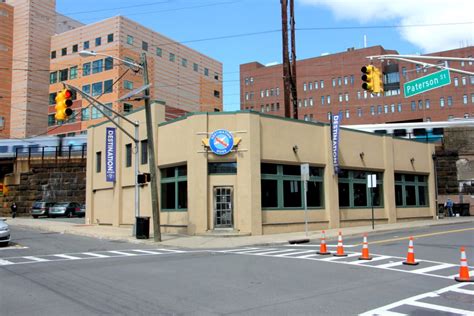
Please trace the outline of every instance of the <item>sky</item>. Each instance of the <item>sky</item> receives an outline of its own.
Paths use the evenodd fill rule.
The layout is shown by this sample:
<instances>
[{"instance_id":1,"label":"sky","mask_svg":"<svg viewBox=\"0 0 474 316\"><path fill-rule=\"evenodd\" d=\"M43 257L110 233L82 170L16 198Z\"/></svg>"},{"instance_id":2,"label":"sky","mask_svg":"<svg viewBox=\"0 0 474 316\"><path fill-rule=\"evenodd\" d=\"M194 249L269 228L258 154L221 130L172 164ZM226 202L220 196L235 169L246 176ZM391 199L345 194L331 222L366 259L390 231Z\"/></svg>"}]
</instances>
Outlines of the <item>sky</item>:
<instances>
[{"instance_id":1,"label":"sky","mask_svg":"<svg viewBox=\"0 0 474 316\"><path fill-rule=\"evenodd\" d=\"M281 17L281 6L279 0L126 0L56 0L57 11L87 24L121 14L149 28L221 62L223 66L223 102L225 111L234 111L240 109L239 84L239 64L256 61L265 64L282 62ZM398 0L394 1L380 0L295 0L296 48L297 60L320 56L321 54L342 52L349 48L364 48L364 35L367 40L367 46L380 45L387 49L397 50L401 54L417 54L430 53L474 45L474 0Z\"/></svg>"}]
</instances>

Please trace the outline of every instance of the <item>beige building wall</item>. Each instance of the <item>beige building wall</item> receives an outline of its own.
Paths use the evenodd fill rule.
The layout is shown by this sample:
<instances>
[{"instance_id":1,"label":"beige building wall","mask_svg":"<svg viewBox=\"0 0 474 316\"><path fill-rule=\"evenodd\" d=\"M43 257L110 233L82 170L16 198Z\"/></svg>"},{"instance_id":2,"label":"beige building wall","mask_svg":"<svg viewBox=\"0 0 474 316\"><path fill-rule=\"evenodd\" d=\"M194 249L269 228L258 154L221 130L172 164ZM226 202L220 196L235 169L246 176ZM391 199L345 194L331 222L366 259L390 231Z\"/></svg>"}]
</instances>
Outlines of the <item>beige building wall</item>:
<instances>
[{"instance_id":1,"label":"beige building wall","mask_svg":"<svg viewBox=\"0 0 474 316\"><path fill-rule=\"evenodd\" d=\"M302 208L261 209L261 162L299 166L304 163L323 168L323 207L308 209L309 230L366 225L371 224L371 207L347 208L339 207L338 178L333 171L329 125L284 119L251 112L234 112L229 113L210 113L192 114L175 121L160 124L155 133L158 169L187 165L187 184L188 206L186 211L162 211L160 215L163 232L184 232L192 235L215 231L214 188L220 186L233 187L233 231L243 234L259 235L285 232L304 231L304 212ZM376 223L389 223L435 217L435 200L432 155L434 151L433 145L343 129L339 149L340 165L342 169L382 172L383 178L383 205L374 209ZM96 152L105 150L105 128L111 123L105 123L89 129L89 136L87 200L87 216L94 223L105 223L113 225L133 225L134 215L132 205L134 171L121 165L120 177L115 184L105 182L105 174L94 172ZM428 176L428 205L416 207L397 207L395 201L395 173ZM207 150L202 141L217 129L226 129L242 140L234 151L224 156L218 156ZM208 174L209 162L237 162L237 174ZM151 216L149 186L145 184L141 190L142 215ZM122 135L116 140L120 164L124 159L125 145L131 142ZM164 122L164 114L160 106L153 106L153 112L156 117L155 122ZM143 120L144 112L140 110L129 116L134 119ZM140 172L146 172L148 166L140 166Z\"/></svg>"},{"instance_id":2,"label":"beige building wall","mask_svg":"<svg viewBox=\"0 0 474 316\"><path fill-rule=\"evenodd\" d=\"M47 114L48 108L45 101L48 97L48 78L50 43L50 37L54 34L56 18L55 9L55 0L7 0L7 4L14 6L14 26L13 57L12 88L10 137L21 138L47 133Z\"/></svg>"},{"instance_id":3,"label":"beige building wall","mask_svg":"<svg viewBox=\"0 0 474 316\"><path fill-rule=\"evenodd\" d=\"M0 3L0 63L1 65L0 70L0 138L9 138L10 134L10 123L11 101L12 70L13 36L13 7L4 3Z\"/></svg>"}]
</instances>

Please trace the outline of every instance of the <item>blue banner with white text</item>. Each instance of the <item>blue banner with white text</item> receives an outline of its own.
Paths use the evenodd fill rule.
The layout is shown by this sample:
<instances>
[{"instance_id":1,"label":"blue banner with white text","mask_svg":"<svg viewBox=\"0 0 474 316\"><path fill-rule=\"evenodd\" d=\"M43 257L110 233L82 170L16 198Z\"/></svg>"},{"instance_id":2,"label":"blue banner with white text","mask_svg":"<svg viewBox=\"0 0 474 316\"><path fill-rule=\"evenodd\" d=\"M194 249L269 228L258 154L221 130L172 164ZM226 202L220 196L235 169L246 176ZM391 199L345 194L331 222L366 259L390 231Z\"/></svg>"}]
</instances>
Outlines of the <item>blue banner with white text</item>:
<instances>
[{"instance_id":1,"label":"blue banner with white text","mask_svg":"<svg viewBox=\"0 0 474 316\"><path fill-rule=\"evenodd\" d=\"M116 182L116 129L111 127L108 128L106 128L106 153L105 157L106 165L106 182Z\"/></svg>"},{"instance_id":2,"label":"blue banner with white text","mask_svg":"<svg viewBox=\"0 0 474 316\"><path fill-rule=\"evenodd\" d=\"M338 156L339 138L340 120L341 116L339 115L333 115L332 120L332 129L331 133L332 137L332 153L334 170L335 174L339 174L339 161Z\"/></svg>"}]
</instances>

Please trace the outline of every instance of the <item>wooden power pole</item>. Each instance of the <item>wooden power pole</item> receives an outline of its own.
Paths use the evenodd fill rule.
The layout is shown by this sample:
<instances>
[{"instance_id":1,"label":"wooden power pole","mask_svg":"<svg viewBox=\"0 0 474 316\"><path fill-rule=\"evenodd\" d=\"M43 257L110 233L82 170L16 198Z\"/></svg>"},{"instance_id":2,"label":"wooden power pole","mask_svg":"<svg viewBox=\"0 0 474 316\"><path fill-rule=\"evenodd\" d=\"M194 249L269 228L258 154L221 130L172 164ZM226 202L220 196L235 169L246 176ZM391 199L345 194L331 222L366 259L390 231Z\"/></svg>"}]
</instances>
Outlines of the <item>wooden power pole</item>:
<instances>
[{"instance_id":1,"label":"wooden power pole","mask_svg":"<svg viewBox=\"0 0 474 316\"><path fill-rule=\"evenodd\" d=\"M293 118L298 120L298 107L297 86L296 63L296 55L295 32L295 28L294 5L294 0L290 0L290 17L291 39L291 71L290 75L291 81L291 92L293 108Z\"/></svg>"},{"instance_id":2,"label":"wooden power pole","mask_svg":"<svg viewBox=\"0 0 474 316\"><path fill-rule=\"evenodd\" d=\"M285 117L298 119L297 83L296 76L296 56L295 33L294 4L294 0L290 0L290 15L291 37L291 48L292 52L291 65L290 63L288 43L288 0L281 0L282 28L283 65L284 96ZM293 111L291 111L291 107L293 107Z\"/></svg>"},{"instance_id":3,"label":"wooden power pole","mask_svg":"<svg viewBox=\"0 0 474 316\"><path fill-rule=\"evenodd\" d=\"M285 117L289 118L291 117L290 104L290 67L289 62L288 39L288 24L287 17L288 5L287 0L281 0L282 31L282 37L283 59L283 67L284 99L284 109Z\"/></svg>"}]
</instances>

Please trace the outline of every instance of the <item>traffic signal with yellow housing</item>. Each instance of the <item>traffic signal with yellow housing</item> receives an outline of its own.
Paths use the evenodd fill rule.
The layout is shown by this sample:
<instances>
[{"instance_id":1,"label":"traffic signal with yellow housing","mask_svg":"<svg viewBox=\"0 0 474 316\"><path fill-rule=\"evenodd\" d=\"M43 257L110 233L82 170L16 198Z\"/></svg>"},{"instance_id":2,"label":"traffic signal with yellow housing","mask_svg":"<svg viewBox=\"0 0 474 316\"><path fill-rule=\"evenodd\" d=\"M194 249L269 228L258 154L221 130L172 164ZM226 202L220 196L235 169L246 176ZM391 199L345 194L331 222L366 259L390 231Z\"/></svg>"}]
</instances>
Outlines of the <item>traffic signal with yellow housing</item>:
<instances>
[{"instance_id":1,"label":"traffic signal with yellow housing","mask_svg":"<svg viewBox=\"0 0 474 316\"><path fill-rule=\"evenodd\" d=\"M362 66L361 71L363 74L361 78L363 82L362 87L363 89L368 91L372 93L379 93L383 91L383 87L382 76L381 72L379 69L372 65Z\"/></svg>"},{"instance_id":2,"label":"traffic signal with yellow housing","mask_svg":"<svg viewBox=\"0 0 474 316\"><path fill-rule=\"evenodd\" d=\"M56 102L55 108L56 110L55 119L58 121L63 121L67 119L73 112L71 108L69 107L71 107L73 103L72 98L72 91L68 89L63 89L57 93L55 100Z\"/></svg>"}]
</instances>

